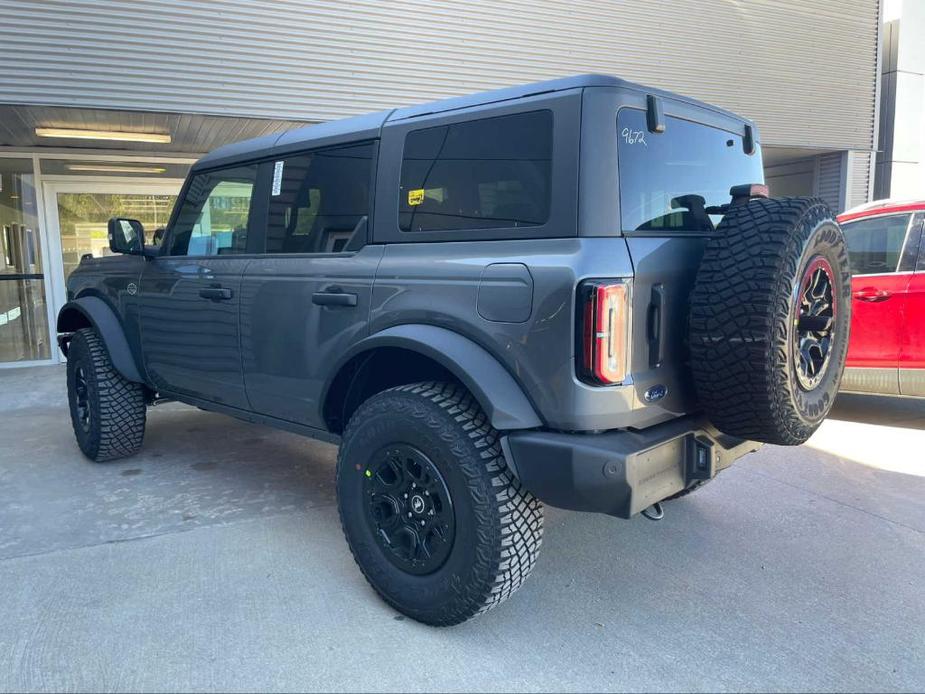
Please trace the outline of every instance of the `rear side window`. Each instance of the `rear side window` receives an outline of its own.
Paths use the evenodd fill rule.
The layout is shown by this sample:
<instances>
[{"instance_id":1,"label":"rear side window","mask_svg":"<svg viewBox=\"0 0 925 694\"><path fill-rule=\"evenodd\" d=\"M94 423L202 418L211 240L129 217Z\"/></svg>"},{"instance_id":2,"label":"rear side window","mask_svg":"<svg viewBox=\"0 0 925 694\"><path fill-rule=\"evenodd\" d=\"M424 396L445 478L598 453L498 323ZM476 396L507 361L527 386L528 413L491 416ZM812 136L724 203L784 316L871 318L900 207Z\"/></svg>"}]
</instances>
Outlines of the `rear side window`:
<instances>
[{"instance_id":1,"label":"rear side window","mask_svg":"<svg viewBox=\"0 0 925 694\"><path fill-rule=\"evenodd\" d=\"M553 117L552 111L544 110L457 123L409 132L405 139L399 197L399 227L408 232L522 227L543 225L549 220L552 159Z\"/></svg>"},{"instance_id":2,"label":"rear side window","mask_svg":"<svg viewBox=\"0 0 925 694\"><path fill-rule=\"evenodd\" d=\"M742 184L761 183L765 180L757 142L754 154L745 154L742 135L674 117L666 117L666 127L663 133L648 132L645 111L625 108L618 112L617 123L621 221L624 231L695 232L711 232L722 217L708 208L730 203L730 187Z\"/></svg>"},{"instance_id":3,"label":"rear side window","mask_svg":"<svg viewBox=\"0 0 925 694\"><path fill-rule=\"evenodd\" d=\"M865 219L844 223L842 227L848 247L850 267L852 274L885 274L897 272L911 214L898 214Z\"/></svg>"},{"instance_id":4,"label":"rear side window","mask_svg":"<svg viewBox=\"0 0 925 694\"><path fill-rule=\"evenodd\" d=\"M266 253L336 253L354 249L365 244L369 206L374 146L371 142L311 152L274 161L266 244Z\"/></svg>"},{"instance_id":5,"label":"rear side window","mask_svg":"<svg viewBox=\"0 0 925 694\"><path fill-rule=\"evenodd\" d=\"M169 255L211 256L246 252L251 205L258 167L254 164L194 175L190 182L173 227Z\"/></svg>"}]
</instances>

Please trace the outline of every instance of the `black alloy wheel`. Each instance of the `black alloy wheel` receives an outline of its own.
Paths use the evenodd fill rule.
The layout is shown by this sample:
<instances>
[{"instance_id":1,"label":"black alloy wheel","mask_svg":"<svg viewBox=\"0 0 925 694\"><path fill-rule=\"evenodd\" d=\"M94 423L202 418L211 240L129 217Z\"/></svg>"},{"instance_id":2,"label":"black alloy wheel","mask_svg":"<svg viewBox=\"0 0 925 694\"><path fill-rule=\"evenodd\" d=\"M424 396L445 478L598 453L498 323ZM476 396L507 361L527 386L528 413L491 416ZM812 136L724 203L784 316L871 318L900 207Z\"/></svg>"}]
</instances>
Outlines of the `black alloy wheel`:
<instances>
[{"instance_id":1,"label":"black alloy wheel","mask_svg":"<svg viewBox=\"0 0 925 694\"><path fill-rule=\"evenodd\" d=\"M815 257L807 267L799 286L795 307L794 353L799 356L795 365L798 383L803 390L809 391L818 386L829 366L833 336L837 327L837 302L833 291L834 275L831 265L824 257Z\"/></svg>"},{"instance_id":2,"label":"black alloy wheel","mask_svg":"<svg viewBox=\"0 0 925 694\"><path fill-rule=\"evenodd\" d=\"M76 366L74 373L74 385L75 397L76 419L81 428L85 432L89 432L91 423L91 412L88 387L86 374L82 366Z\"/></svg>"},{"instance_id":3,"label":"black alloy wheel","mask_svg":"<svg viewBox=\"0 0 925 694\"><path fill-rule=\"evenodd\" d=\"M438 469L425 454L413 446L402 443L380 449L373 457L372 464L365 471L364 489L368 522L373 533L388 559L399 568L412 574L422 575L431 573L441 567L451 551L455 535L455 516L451 497L446 482Z\"/></svg>"}]
</instances>

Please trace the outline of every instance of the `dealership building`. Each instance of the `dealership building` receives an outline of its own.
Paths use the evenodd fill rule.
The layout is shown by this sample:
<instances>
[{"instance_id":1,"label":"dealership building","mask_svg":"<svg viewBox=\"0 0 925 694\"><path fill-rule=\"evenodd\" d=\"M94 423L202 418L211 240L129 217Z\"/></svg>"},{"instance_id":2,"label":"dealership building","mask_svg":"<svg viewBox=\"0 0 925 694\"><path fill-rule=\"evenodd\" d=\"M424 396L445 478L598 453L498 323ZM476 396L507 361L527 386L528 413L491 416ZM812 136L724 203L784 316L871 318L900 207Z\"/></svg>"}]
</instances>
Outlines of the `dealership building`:
<instances>
[{"instance_id":1,"label":"dealership building","mask_svg":"<svg viewBox=\"0 0 925 694\"><path fill-rule=\"evenodd\" d=\"M881 71L881 10L879 0L665 0L558 2L553 0L457 1L353 0L349 2L300 0L0 0L4 65L0 93L0 367L58 361L53 318L65 300L65 280L84 254L107 254L106 221L111 215L139 218L150 231L164 225L190 164L205 152L226 143L347 116L498 87L579 73L604 73L694 97L754 119L760 126L766 178L774 195L819 195L838 211L869 200L873 191Z\"/></svg>"}]
</instances>

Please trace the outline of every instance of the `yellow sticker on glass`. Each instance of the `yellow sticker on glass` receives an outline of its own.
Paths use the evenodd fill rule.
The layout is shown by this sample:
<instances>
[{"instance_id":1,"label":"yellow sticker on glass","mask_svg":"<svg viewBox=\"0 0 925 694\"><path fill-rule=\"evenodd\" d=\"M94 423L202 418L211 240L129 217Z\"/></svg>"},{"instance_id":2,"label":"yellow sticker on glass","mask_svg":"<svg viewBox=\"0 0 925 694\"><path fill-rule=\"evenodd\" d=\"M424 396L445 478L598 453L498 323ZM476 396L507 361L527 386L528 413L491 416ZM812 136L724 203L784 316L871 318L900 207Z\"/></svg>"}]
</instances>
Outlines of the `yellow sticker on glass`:
<instances>
[{"instance_id":1,"label":"yellow sticker on glass","mask_svg":"<svg viewBox=\"0 0 925 694\"><path fill-rule=\"evenodd\" d=\"M415 206L419 205L423 203L424 199L425 189L415 189L413 190L409 190L408 195L408 204L411 206Z\"/></svg>"}]
</instances>

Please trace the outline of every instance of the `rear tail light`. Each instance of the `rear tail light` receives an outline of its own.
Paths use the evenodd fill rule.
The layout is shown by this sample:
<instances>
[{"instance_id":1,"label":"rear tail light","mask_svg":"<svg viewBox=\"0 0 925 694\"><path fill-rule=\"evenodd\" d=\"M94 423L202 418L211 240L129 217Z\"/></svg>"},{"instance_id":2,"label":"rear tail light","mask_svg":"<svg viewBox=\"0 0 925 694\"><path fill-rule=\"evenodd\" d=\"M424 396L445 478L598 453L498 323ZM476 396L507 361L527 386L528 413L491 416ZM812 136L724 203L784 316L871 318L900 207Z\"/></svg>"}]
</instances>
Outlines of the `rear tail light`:
<instances>
[{"instance_id":1,"label":"rear tail light","mask_svg":"<svg viewBox=\"0 0 925 694\"><path fill-rule=\"evenodd\" d=\"M578 369L581 379L592 384L605 385L622 383L626 377L628 322L628 285L624 282L601 280L583 282L579 287L577 314L579 318L578 343Z\"/></svg>"}]
</instances>

